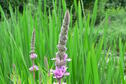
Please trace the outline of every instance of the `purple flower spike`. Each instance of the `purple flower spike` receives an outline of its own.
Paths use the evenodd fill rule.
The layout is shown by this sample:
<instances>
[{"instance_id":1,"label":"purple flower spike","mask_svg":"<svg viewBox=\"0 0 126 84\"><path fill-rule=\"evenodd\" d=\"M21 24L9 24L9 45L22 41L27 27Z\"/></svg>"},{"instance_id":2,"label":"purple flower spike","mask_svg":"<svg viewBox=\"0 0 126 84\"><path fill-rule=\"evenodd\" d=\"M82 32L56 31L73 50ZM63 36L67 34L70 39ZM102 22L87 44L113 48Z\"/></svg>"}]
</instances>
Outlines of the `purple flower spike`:
<instances>
[{"instance_id":1,"label":"purple flower spike","mask_svg":"<svg viewBox=\"0 0 126 84\"><path fill-rule=\"evenodd\" d=\"M31 67L28 69L31 71L38 71L39 69L37 65L35 65Z\"/></svg>"},{"instance_id":2,"label":"purple flower spike","mask_svg":"<svg viewBox=\"0 0 126 84\"><path fill-rule=\"evenodd\" d=\"M64 62L68 61L68 62L72 60L70 58L66 58L68 57L66 53L64 56Z\"/></svg>"},{"instance_id":3,"label":"purple flower spike","mask_svg":"<svg viewBox=\"0 0 126 84\"><path fill-rule=\"evenodd\" d=\"M36 58L37 58L37 54L33 53L31 53L30 57L32 60Z\"/></svg>"},{"instance_id":4,"label":"purple flower spike","mask_svg":"<svg viewBox=\"0 0 126 84\"><path fill-rule=\"evenodd\" d=\"M35 71L38 71L39 70L38 66L34 64L34 61L36 57L37 59L37 54L35 54L35 29L34 29L32 34L31 47L30 57L32 60L32 67L29 68L29 70L33 72L34 82L35 80Z\"/></svg>"},{"instance_id":5,"label":"purple flower spike","mask_svg":"<svg viewBox=\"0 0 126 84\"><path fill-rule=\"evenodd\" d=\"M55 60L55 65L56 69L54 70L52 70L52 72L54 76L54 78L56 78L58 80L59 84L61 84L61 80L64 76L68 76L70 73L67 72L66 62L67 63L69 61L71 61L71 59L69 59L67 54L66 53L67 48L66 47L66 43L68 38L67 34L68 36L68 31L70 20L70 16L69 11L66 11L63 22L61 29L61 32L60 33L58 45L57 44L58 52L56 54L56 58L51 59L54 60Z\"/></svg>"}]
</instances>

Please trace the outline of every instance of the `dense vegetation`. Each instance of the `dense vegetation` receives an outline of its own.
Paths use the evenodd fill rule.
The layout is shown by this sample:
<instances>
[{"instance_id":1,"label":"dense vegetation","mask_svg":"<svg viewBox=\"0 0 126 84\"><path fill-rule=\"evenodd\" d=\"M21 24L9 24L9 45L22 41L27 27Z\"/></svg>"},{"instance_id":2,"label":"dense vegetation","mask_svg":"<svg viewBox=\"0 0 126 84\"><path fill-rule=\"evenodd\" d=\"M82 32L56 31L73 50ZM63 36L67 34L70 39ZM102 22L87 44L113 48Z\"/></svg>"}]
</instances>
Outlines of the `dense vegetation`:
<instances>
[{"instance_id":1,"label":"dense vegetation","mask_svg":"<svg viewBox=\"0 0 126 84\"><path fill-rule=\"evenodd\" d=\"M73 60L68 64L68 71L70 72L70 76L64 78L64 82L68 84L126 84L125 70L126 66L125 67L126 60L125 56L126 44L125 42L126 36L125 28L126 24L126 20L125 16L126 12L125 9L125 5L119 4L119 1L122 2L123 0L116 0L115 4L116 3L121 6L111 6L105 5L109 1L114 2L114 0L105 0L107 1L101 0L99 1L89 0L94 3L92 5L92 10L83 9L86 7L79 0L75 0L71 3L72 5L68 7L68 3L64 0L60 0L59 2L55 1L51 4L53 6L48 6L48 3L46 3L46 0L43 2L38 0L38 2L32 4L27 2L23 7L23 11L22 13L11 3L7 5L7 9L10 14L10 18L8 18L4 8L4 2L0 7L1 18L0 27L0 41L1 39L0 48L0 84L32 84L34 82L32 73L29 70L29 68L32 64L29 54L30 54L30 46L33 28L35 28L36 32L36 36L35 51L38 55L35 62L39 67L39 71L36 71L36 77L35 82L42 84L50 84L54 83L55 79L53 79L52 75L48 76L49 72L49 69L53 69L55 65L51 58L54 58L56 54L59 35L61 28L63 17L67 9L69 9L70 15L70 21L68 37L67 48L68 57ZM45 61L44 57L47 57L49 65L45 64L44 61ZM15 0L15 4L20 3ZM24 4L25 0L20 2ZM104 8L109 7L106 9ZM53 7L52 8L47 7Z\"/></svg>"},{"instance_id":2,"label":"dense vegetation","mask_svg":"<svg viewBox=\"0 0 126 84\"><path fill-rule=\"evenodd\" d=\"M13 9L14 12L15 8L19 10L21 13L25 5L30 3L30 4L34 5L32 4L36 5L35 4L37 5L38 1L39 2L43 3L41 4L42 6L42 10L44 10L44 2L46 5L46 9L52 9L53 7L53 3L56 2L57 2L57 7L59 5L58 3L61 1L59 0L1 0L0 3L0 4L3 9L5 13L5 14L9 15L10 13L9 9L9 5L10 3ZM100 5L100 10L104 9L103 10L111 8L116 8L121 7L125 8L126 4L126 1L124 0L99 0L98 3L99 7ZM77 6L79 2L81 2L81 6L83 5L82 9L83 8L86 10L92 10L93 8L93 6L95 2L95 0L65 0L66 2L66 4L67 8L71 8L72 5L75 10L76 6L76 5L73 4L76 3L77 3Z\"/></svg>"}]
</instances>

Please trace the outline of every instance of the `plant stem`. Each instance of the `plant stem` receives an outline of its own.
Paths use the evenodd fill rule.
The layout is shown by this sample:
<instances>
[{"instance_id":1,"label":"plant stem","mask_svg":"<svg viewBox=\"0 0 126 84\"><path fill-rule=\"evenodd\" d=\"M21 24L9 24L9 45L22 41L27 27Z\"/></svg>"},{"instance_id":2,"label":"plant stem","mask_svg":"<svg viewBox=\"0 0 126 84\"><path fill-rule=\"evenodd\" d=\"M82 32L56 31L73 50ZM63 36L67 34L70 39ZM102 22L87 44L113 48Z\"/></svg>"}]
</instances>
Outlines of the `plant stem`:
<instances>
[{"instance_id":1,"label":"plant stem","mask_svg":"<svg viewBox=\"0 0 126 84\"><path fill-rule=\"evenodd\" d=\"M33 66L33 73L34 83L35 81L35 75L34 64L34 60L32 60Z\"/></svg>"},{"instance_id":2,"label":"plant stem","mask_svg":"<svg viewBox=\"0 0 126 84\"><path fill-rule=\"evenodd\" d=\"M61 84L61 78L59 81L59 84Z\"/></svg>"}]
</instances>

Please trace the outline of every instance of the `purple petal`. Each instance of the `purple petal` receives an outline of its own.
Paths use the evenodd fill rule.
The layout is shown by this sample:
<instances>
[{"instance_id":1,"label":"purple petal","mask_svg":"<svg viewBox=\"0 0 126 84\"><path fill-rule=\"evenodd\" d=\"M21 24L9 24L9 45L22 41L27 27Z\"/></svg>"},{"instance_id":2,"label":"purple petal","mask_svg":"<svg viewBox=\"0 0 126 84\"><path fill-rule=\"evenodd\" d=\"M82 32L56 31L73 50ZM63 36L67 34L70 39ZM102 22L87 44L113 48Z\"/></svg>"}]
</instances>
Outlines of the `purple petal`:
<instances>
[{"instance_id":1,"label":"purple petal","mask_svg":"<svg viewBox=\"0 0 126 84\"><path fill-rule=\"evenodd\" d=\"M37 65L35 65L31 67L28 69L31 71L38 71L39 69Z\"/></svg>"},{"instance_id":2,"label":"purple petal","mask_svg":"<svg viewBox=\"0 0 126 84\"><path fill-rule=\"evenodd\" d=\"M68 72L67 72L63 75L68 76L71 74Z\"/></svg>"},{"instance_id":3,"label":"purple petal","mask_svg":"<svg viewBox=\"0 0 126 84\"><path fill-rule=\"evenodd\" d=\"M37 65L34 66L35 70L37 70L38 72L39 69Z\"/></svg>"},{"instance_id":4,"label":"purple petal","mask_svg":"<svg viewBox=\"0 0 126 84\"><path fill-rule=\"evenodd\" d=\"M37 54L33 53L30 55L31 60L32 59L33 59L37 58Z\"/></svg>"},{"instance_id":5,"label":"purple petal","mask_svg":"<svg viewBox=\"0 0 126 84\"><path fill-rule=\"evenodd\" d=\"M64 54L64 62L66 60L68 56L66 55L68 54Z\"/></svg>"}]
</instances>

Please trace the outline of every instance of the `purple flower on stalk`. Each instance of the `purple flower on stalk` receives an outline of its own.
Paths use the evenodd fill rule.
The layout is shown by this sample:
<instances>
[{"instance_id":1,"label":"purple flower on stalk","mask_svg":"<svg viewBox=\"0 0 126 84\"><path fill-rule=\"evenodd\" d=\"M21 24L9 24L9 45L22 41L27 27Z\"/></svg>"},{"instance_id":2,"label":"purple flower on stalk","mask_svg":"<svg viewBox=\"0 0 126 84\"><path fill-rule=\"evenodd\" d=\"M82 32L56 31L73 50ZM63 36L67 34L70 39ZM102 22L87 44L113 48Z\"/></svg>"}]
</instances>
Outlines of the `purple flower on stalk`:
<instances>
[{"instance_id":1,"label":"purple flower on stalk","mask_svg":"<svg viewBox=\"0 0 126 84\"><path fill-rule=\"evenodd\" d=\"M68 10L67 10L64 17L63 24L62 25L60 34L59 39L58 46L57 44L58 52L56 54L56 58L51 59L54 60L55 60L55 66L56 66L55 70L50 71L53 73L55 79L56 78L58 80L59 84L61 84L61 80L64 76L68 76L70 73L67 72L66 62L67 63L69 61L71 61L71 59L69 59L67 54L65 53L67 49L66 47L66 43L68 38L67 34L68 36L68 31L70 19L70 15Z\"/></svg>"},{"instance_id":2,"label":"purple flower on stalk","mask_svg":"<svg viewBox=\"0 0 126 84\"><path fill-rule=\"evenodd\" d=\"M32 65L29 69L32 73L33 71L33 76L35 81L35 71L38 71L39 70L38 66L34 64L34 61L36 57L37 59L37 55L34 50L35 50L35 29L34 29L32 34L31 47L30 57L32 61Z\"/></svg>"},{"instance_id":3,"label":"purple flower on stalk","mask_svg":"<svg viewBox=\"0 0 126 84\"><path fill-rule=\"evenodd\" d=\"M37 59L37 54L33 53L31 53L30 57L33 61L36 57Z\"/></svg>"}]
</instances>

